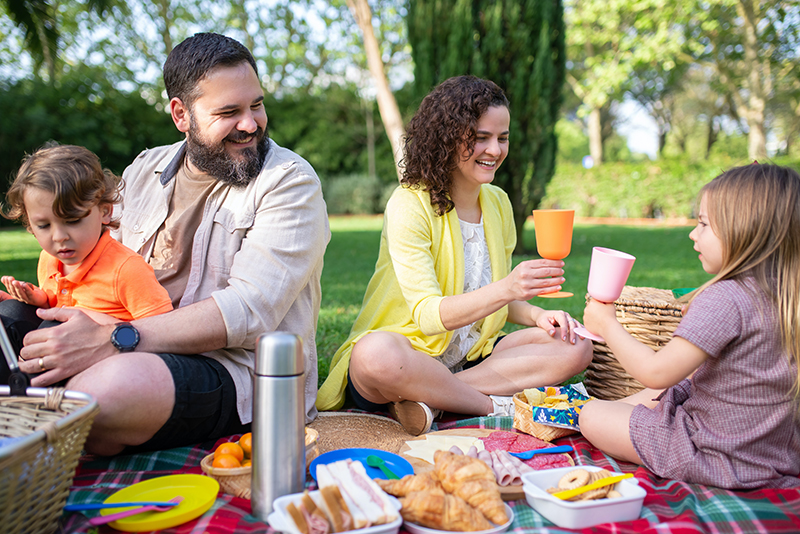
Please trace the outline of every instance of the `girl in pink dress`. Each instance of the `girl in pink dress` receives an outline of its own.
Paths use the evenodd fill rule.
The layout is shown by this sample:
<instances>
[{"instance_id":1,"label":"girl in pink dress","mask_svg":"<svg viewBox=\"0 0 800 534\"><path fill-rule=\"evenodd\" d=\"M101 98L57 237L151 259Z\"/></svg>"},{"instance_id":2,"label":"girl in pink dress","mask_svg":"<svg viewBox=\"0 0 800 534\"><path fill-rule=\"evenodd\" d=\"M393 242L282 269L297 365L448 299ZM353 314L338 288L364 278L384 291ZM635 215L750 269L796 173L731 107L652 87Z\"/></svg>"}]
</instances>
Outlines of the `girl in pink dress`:
<instances>
[{"instance_id":1,"label":"girl in pink dress","mask_svg":"<svg viewBox=\"0 0 800 534\"><path fill-rule=\"evenodd\" d=\"M657 352L634 339L617 321L614 306L591 300L586 306L584 318L587 328L602 335L624 369L648 388L618 402L595 400L585 405L580 415L581 432L592 444L614 457L643 465L661 477L732 489L800 487L800 415L798 363L800 356L800 175L792 169L756 163L726 171L702 188L697 227L689 234L705 271L716 276L689 296L690 302L672 340Z\"/></svg>"}]
</instances>

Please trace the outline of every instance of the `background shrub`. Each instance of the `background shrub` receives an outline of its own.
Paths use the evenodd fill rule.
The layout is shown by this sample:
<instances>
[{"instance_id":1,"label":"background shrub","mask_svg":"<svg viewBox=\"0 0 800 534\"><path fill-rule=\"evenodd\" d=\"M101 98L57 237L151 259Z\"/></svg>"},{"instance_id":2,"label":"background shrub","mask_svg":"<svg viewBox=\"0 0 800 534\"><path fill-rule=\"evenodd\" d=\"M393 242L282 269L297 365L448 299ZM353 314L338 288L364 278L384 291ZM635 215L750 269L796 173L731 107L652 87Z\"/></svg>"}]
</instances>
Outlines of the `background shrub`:
<instances>
[{"instance_id":1,"label":"background shrub","mask_svg":"<svg viewBox=\"0 0 800 534\"><path fill-rule=\"evenodd\" d=\"M383 184L377 178L359 174L331 178L323 182L323 194L327 205L328 213L340 215L347 214L355 215L364 214L372 214L382 212L383 207L379 205L382 195Z\"/></svg>"},{"instance_id":2,"label":"background shrub","mask_svg":"<svg viewBox=\"0 0 800 534\"><path fill-rule=\"evenodd\" d=\"M726 158L718 158L707 161L688 161L682 158L640 162L611 162L587 170L577 163L560 162L554 177L547 187L545 196L540 207L549 208L575 209L576 216L634 218L694 218L697 193L703 185L725 170L735 166L744 165L751 162ZM774 163L800 169L800 160L785 158L775 158Z\"/></svg>"}]
</instances>

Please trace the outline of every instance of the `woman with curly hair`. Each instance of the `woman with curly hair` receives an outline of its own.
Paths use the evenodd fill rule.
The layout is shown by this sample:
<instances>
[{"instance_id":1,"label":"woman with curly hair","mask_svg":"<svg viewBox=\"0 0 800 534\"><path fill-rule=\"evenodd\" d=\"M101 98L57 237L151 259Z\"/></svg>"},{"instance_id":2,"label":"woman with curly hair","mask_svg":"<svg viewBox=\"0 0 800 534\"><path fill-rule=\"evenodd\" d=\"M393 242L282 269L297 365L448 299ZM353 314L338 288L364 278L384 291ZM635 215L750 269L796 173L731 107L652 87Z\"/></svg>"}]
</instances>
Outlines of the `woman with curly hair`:
<instances>
[{"instance_id":1,"label":"woman with curly hair","mask_svg":"<svg viewBox=\"0 0 800 534\"><path fill-rule=\"evenodd\" d=\"M490 183L509 151L510 106L502 90L493 82L469 76L448 79L426 96L406 129L403 179L386 206L379 256L358 317L346 342L334 355L328 377L318 392L317 407L321 410L340 409L348 395L357 407L369 411L389 410L412 435L429 431L436 410L476 415L513 415L511 395L526 388L558 384L586 368L592 357L591 343L575 335L576 321L563 311L548 311L526 302L537 295L558 291L563 280L563 261L528 260L511 269L516 237L511 204L505 192ZM500 331L507 321L529 327L505 335Z\"/></svg>"}]
</instances>

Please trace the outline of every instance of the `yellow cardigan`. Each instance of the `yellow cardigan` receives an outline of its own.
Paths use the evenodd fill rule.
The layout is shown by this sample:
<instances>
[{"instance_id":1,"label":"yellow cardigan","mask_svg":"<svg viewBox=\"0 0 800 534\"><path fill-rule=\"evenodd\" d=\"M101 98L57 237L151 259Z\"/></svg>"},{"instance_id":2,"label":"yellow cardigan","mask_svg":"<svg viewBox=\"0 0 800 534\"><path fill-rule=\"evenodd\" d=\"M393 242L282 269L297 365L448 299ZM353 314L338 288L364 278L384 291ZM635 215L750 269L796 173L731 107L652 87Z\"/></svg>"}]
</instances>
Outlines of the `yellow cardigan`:
<instances>
[{"instance_id":1,"label":"yellow cardigan","mask_svg":"<svg viewBox=\"0 0 800 534\"><path fill-rule=\"evenodd\" d=\"M438 217L427 192L421 190L397 187L386 206L379 255L374 273L367 287L361 310L346 341L337 351L332 359L329 375L319 390L315 406L320 410L337 410L344 404L350 355L353 346L365 334L378 330L397 332L406 336L415 350L434 356L442 354L449 344L453 334L443 326L439 311L440 302L444 297L463 293L464 280L464 250L459 222L456 209ZM479 199L482 209L484 229L492 270L492 281L498 281L509 274L511 266L511 255L517 242L511 205L505 192L496 186L482 185ZM508 311L506 306L482 320L480 337L467 355L467 360L474 360L490 352L506 321Z\"/></svg>"}]
</instances>

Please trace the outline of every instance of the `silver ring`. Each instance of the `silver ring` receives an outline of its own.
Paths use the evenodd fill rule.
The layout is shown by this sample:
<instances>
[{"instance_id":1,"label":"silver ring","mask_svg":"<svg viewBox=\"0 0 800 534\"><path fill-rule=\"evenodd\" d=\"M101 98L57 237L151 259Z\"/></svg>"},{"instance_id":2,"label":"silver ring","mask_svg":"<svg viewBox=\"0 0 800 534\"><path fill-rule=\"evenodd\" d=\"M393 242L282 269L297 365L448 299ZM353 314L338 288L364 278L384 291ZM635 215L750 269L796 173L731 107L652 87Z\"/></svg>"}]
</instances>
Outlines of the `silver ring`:
<instances>
[{"instance_id":1,"label":"silver ring","mask_svg":"<svg viewBox=\"0 0 800 534\"><path fill-rule=\"evenodd\" d=\"M42 372L47 371L47 369L44 364L44 359L45 358L41 357L38 359L38 363L42 371Z\"/></svg>"}]
</instances>

